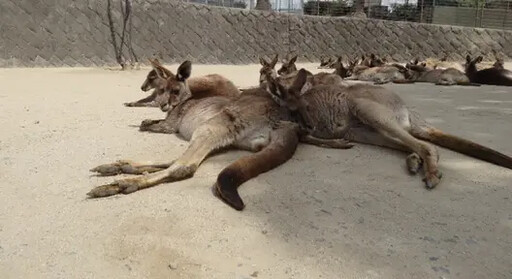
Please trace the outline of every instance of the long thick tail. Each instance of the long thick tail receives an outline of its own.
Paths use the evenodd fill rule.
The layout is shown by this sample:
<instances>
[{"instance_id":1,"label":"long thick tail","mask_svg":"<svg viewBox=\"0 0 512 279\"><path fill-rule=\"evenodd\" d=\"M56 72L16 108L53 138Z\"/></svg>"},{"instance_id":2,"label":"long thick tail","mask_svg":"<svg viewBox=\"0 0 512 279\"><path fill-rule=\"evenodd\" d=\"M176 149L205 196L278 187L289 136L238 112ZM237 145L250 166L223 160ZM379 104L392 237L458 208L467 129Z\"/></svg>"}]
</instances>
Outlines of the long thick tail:
<instances>
[{"instance_id":1,"label":"long thick tail","mask_svg":"<svg viewBox=\"0 0 512 279\"><path fill-rule=\"evenodd\" d=\"M414 129L410 132L416 137L433 143L440 146L475 158L507 168L512 169L512 158L497 151L474 142L449 134L435 128L422 128L418 129Z\"/></svg>"},{"instance_id":2,"label":"long thick tail","mask_svg":"<svg viewBox=\"0 0 512 279\"><path fill-rule=\"evenodd\" d=\"M237 210L243 210L244 204L237 190L239 186L250 179L270 170L288 161L294 154L298 144L297 128L291 124L284 124L272 131L270 137L270 143L259 152L243 157L239 159L224 169L218 176L217 181L213 187L213 191L216 196L232 207Z\"/></svg>"}]
</instances>

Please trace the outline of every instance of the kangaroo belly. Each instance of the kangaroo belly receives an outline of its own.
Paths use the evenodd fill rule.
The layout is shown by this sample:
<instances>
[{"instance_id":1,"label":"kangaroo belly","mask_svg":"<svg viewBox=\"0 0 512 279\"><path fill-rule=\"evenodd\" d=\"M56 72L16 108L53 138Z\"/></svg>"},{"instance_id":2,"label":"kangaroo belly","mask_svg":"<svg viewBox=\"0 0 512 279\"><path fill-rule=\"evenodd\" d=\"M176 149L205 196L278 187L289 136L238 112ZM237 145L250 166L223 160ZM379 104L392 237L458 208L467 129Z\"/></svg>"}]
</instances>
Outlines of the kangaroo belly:
<instances>
[{"instance_id":1,"label":"kangaroo belly","mask_svg":"<svg viewBox=\"0 0 512 279\"><path fill-rule=\"evenodd\" d=\"M221 112L222 110L229 101L229 99L224 97L211 97L198 100L196 104L187 110L187 111L183 116L180 122L178 130L181 135L184 139L189 140L194 132L198 127L206 122Z\"/></svg>"}]
</instances>

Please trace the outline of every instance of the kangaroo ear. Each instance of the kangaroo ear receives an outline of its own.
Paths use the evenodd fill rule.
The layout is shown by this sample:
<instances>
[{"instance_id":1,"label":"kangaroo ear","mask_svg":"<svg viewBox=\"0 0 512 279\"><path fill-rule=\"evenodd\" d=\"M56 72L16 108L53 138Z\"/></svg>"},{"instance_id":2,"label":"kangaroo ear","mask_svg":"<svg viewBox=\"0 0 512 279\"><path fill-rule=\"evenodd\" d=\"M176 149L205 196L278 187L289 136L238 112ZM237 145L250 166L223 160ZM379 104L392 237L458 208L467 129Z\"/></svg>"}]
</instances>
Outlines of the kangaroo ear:
<instances>
[{"instance_id":1,"label":"kangaroo ear","mask_svg":"<svg viewBox=\"0 0 512 279\"><path fill-rule=\"evenodd\" d=\"M192 64L191 61L187 60L188 61L183 62L178 68L177 72L176 77L179 81L184 81L188 78L190 77L191 73Z\"/></svg>"},{"instance_id":2,"label":"kangaroo ear","mask_svg":"<svg viewBox=\"0 0 512 279\"><path fill-rule=\"evenodd\" d=\"M150 58L149 60L150 62L157 75L161 78L162 78L166 79L172 75L172 72L171 72L163 66L160 63L157 59L151 60Z\"/></svg>"},{"instance_id":3,"label":"kangaroo ear","mask_svg":"<svg viewBox=\"0 0 512 279\"><path fill-rule=\"evenodd\" d=\"M447 61L448 55L446 55L439 60L443 62Z\"/></svg>"},{"instance_id":4,"label":"kangaroo ear","mask_svg":"<svg viewBox=\"0 0 512 279\"><path fill-rule=\"evenodd\" d=\"M478 56L475 60L475 63L479 63L483 61L483 57L482 56Z\"/></svg>"},{"instance_id":5,"label":"kangaroo ear","mask_svg":"<svg viewBox=\"0 0 512 279\"><path fill-rule=\"evenodd\" d=\"M376 55L372 53L371 52L370 57L372 60L375 59L376 59Z\"/></svg>"},{"instance_id":6,"label":"kangaroo ear","mask_svg":"<svg viewBox=\"0 0 512 279\"><path fill-rule=\"evenodd\" d=\"M416 57L413 62L414 65L417 65L419 61L418 57L417 59Z\"/></svg>"},{"instance_id":7,"label":"kangaroo ear","mask_svg":"<svg viewBox=\"0 0 512 279\"><path fill-rule=\"evenodd\" d=\"M269 66L271 66L271 68L274 68L278 61L278 54L276 54L274 58L271 62L270 64L269 62Z\"/></svg>"},{"instance_id":8,"label":"kangaroo ear","mask_svg":"<svg viewBox=\"0 0 512 279\"><path fill-rule=\"evenodd\" d=\"M337 61L338 63L342 63L342 56L338 56Z\"/></svg>"},{"instance_id":9,"label":"kangaroo ear","mask_svg":"<svg viewBox=\"0 0 512 279\"><path fill-rule=\"evenodd\" d=\"M289 64L294 64L296 61L298 57L298 55L296 55L290 59Z\"/></svg>"},{"instance_id":10,"label":"kangaroo ear","mask_svg":"<svg viewBox=\"0 0 512 279\"><path fill-rule=\"evenodd\" d=\"M471 62L471 58L469 54L466 56L466 63L469 64Z\"/></svg>"},{"instance_id":11,"label":"kangaroo ear","mask_svg":"<svg viewBox=\"0 0 512 279\"><path fill-rule=\"evenodd\" d=\"M263 66L268 66L268 62L262 57L259 57L260 64Z\"/></svg>"},{"instance_id":12,"label":"kangaroo ear","mask_svg":"<svg viewBox=\"0 0 512 279\"><path fill-rule=\"evenodd\" d=\"M300 93L303 87L307 80L308 72L308 71L303 68L301 69L300 69L297 75L295 80L290 88L291 93L295 95L299 95L297 94Z\"/></svg>"}]
</instances>

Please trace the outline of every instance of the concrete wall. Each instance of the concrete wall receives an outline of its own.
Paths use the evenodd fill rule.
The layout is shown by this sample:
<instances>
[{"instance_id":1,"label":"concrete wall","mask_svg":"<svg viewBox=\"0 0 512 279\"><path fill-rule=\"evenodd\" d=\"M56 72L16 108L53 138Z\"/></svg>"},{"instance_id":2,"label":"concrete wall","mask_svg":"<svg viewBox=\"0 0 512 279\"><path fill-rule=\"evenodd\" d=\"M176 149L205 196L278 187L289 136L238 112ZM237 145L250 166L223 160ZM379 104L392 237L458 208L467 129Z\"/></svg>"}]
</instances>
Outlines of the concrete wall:
<instances>
[{"instance_id":1,"label":"concrete wall","mask_svg":"<svg viewBox=\"0 0 512 279\"><path fill-rule=\"evenodd\" d=\"M493 50L508 57L512 57L512 32L495 30L358 19L342 18L311 17L224 8L165 0L134 0L133 27L133 42L135 51L141 59L156 56L167 62L180 62L187 58L196 63L244 63L257 62L257 56L278 53L282 56L291 51L300 53L302 61L315 61L324 55L340 55L352 57L363 52L373 52L377 54L390 54L393 58L403 61L416 57L441 56L448 53L451 57L461 59L466 53L487 54ZM99 66L116 64L108 26L106 0L0 0L0 67L69 66ZM120 23L119 1L114 0L116 25Z\"/></svg>"}]
</instances>

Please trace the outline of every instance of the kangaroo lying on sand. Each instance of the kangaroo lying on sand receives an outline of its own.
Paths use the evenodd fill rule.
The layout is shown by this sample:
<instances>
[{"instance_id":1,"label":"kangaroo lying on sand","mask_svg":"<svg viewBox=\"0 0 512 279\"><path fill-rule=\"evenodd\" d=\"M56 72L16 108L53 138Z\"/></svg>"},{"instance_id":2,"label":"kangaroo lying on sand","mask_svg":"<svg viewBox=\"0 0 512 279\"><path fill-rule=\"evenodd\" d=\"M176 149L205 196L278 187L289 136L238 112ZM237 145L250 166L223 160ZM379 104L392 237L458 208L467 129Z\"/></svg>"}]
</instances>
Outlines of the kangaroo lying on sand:
<instances>
[{"instance_id":1,"label":"kangaroo lying on sand","mask_svg":"<svg viewBox=\"0 0 512 279\"><path fill-rule=\"evenodd\" d=\"M325 58L320 58L320 65L316 68L321 69L334 69L333 64L335 62L332 58L332 57L327 58L329 59Z\"/></svg>"},{"instance_id":2,"label":"kangaroo lying on sand","mask_svg":"<svg viewBox=\"0 0 512 279\"><path fill-rule=\"evenodd\" d=\"M363 66L356 66L348 70L353 74L345 79L347 80L351 80L370 81L376 84L384 84L389 82L402 83L410 83L409 79L411 75L410 71L405 67L398 64L394 64L390 65L380 66L370 68Z\"/></svg>"},{"instance_id":3,"label":"kangaroo lying on sand","mask_svg":"<svg viewBox=\"0 0 512 279\"><path fill-rule=\"evenodd\" d=\"M340 55L336 61L329 60L331 64L330 63L329 67L335 70L333 73L327 73L323 72L315 74L315 78L320 78L324 79L327 77L333 79L333 82L340 82L341 80L332 76L333 75L337 75L343 79L350 76L350 72L348 68L345 68L342 62L342 58ZM279 76L296 75L298 72L297 68L295 64L297 57L296 55L289 60L284 59L281 68L277 72ZM268 67L272 66L268 64L261 63L263 67ZM264 74L263 77L264 79Z\"/></svg>"},{"instance_id":4,"label":"kangaroo lying on sand","mask_svg":"<svg viewBox=\"0 0 512 279\"><path fill-rule=\"evenodd\" d=\"M191 177L200 165L210 153L221 148L230 147L251 151L255 153L239 159L221 171L213 188L215 195L237 210L243 210L244 204L237 191L237 187L246 181L262 173L270 170L286 162L294 153L298 142L297 125L292 122L287 122L288 116L286 109L278 106L263 89L252 89L246 91L236 100L212 107L198 104L207 101L212 98L196 100L196 105L184 105L192 100L180 95L173 99L182 100L179 104L173 100L169 100L174 109L184 106L178 115L181 120L177 122L177 131L192 131L192 133L184 133L190 143L186 151L176 160L170 163L158 164L143 164L127 161L119 161L115 163L98 166L90 171L105 175L115 175L121 173L139 174L150 173L132 178L117 180L112 183L94 188L87 195L92 198L109 196L122 193L127 194L163 183L177 181ZM192 95L186 81L190 74L191 64L187 61L182 64L174 78L179 81L180 89L180 94ZM203 121L184 121L199 118Z\"/></svg>"},{"instance_id":5,"label":"kangaroo lying on sand","mask_svg":"<svg viewBox=\"0 0 512 279\"><path fill-rule=\"evenodd\" d=\"M165 104L168 98L163 94L165 86L175 87L175 84L169 84L168 80L172 81L173 73L165 68L157 59L149 60L153 68L148 74L144 82L141 87L141 90L145 92L154 89L151 95L147 97L134 102L125 103L124 105L130 107L158 107L163 104ZM241 93L232 82L222 76L215 74L213 74L202 76L189 78L188 85L194 98L201 98L204 96L212 96L214 95L230 97L236 97Z\"/></svg>"},{"instance_id":6,"label":"kangaroo lying on sand","mask_svg":"<svg viewBox=\"0 0 512 279\"><path fill-rule=\"evenodd\" d=\"M428 141L446 148L511 169L512 169L512 158L484 146L443 132L429 125L417 114L409 110L401 98L394 93L382 87L363 84L359 84L344 88L324 85L315 86L303 93L303 87L307 84L307 70L301 69L292 85L288 88L281 83L279 79L268 76L269 83L268 92L287 106L289 110L296 113L301 130L317 138L332 139L344 139L348 141L376 145L411 153L407 158L407 165L410 172L416 174L423 163L425 175L424 181L427 188L434 188L440 181L442 175L438 168L438 154L436 148L423 141Z\"/></svg>"},{"instance_id":7,"label":"kangaroo lying on sand","mask_svg":"<svg viewBox=\"0 0 512 279\"><path fill-rule=\"evenodd\" d=\"M468 54L466 60L466 70L465 72L470 81L474 83L484 84L491 85L512 86L512 72L503 68L503 66L500 67L500 62L494 63L499 67L493 67L481 70L477 70L476 64L481 62L483 59L482 55L472 60Z\"/></svg>"},{"instance_id":8,"label":"kangaroo lying on sand","mask_svg":"<svg viewBox=\"0 0 512 279\"><path fill-rule=\"evenodd\" d=\"M468 77L462 72L454 68L440 69L428 69L425 63L418 64L418 59L417 59L411 63L406 64L406 68L408 68L412 73L409 80L416 82L422 82L433 83L437 85L467 85L480 86L479 84L471 83Z\"/></svg>"},{"instance_id":9,"label":"kangaroo lying on sand","mask_svg":"<svg viewBox=\"0 0 512 279\"><path fill-rule=\"evenodd\" d=\"M246 90L235 100L222 96L216 96L199 99L187 98L192 94L186 82L191 72L191 63L186 61L179 67L176 75L172 78L177 80L179 89L172 92L167 92L169 97L168 104L160 107L168 112L168 119L159 121L145 120L141 126L142 130L161 133L178 133L190 143L186 151L175 161L168 163L140 163L124 160L95 167L91 171L106 176L124 173L142 175L137 177L119 180L93 189L86 195L92 198L103 197L119 194L127 194L164 183L190 178L209 154L221 148L230 147L256 152L239 159L221 171L213 188L214 194L233 208L240 210L244 209L244 204L238 193L237 188L246 181L260 174L270 170L286 162L294 153L298 143L298 125L289 121L289 115L286 108L278 106L265 90L260 88ZM346 140L324 140L305 135L303 141L325 147L346 148Z\"/></svg>"},{"instance_id":10,"label":"kangaroo lying on sand","mask_svg":"<svg viewBox=\"0 0 512 279\"><path fill-rule=\"evenodd\" d=\"M297 56L293 56L290 60L284 60L282 66L278 71L277 75L274 68L275 64L271 62L267 62L264 58L260 58L260 62L262 66L260 73L260 86L264 83L266 83L266 76L269 75L275 77L279 74L283 80L290 80L295 77L298 72L295 64ZM346 74L346 70L341 63L341 68L337 64L337 68L334 73L329 73L321 72L308 77L310 80L311 84L329 84L343 86L347 85L342 78L342 74Z\"/></svg>"}]
</instances>

